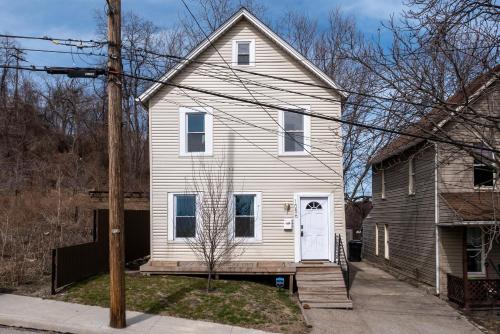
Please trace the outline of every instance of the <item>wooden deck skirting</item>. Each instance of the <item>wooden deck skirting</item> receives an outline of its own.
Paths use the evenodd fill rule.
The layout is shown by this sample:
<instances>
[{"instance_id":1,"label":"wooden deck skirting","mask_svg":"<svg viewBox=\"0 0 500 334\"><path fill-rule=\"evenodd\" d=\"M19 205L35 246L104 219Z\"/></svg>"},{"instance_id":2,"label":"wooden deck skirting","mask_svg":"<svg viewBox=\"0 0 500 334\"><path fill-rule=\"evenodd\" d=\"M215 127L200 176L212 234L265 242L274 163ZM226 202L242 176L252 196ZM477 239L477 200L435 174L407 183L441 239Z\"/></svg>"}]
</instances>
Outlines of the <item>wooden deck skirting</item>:
<instances>
[{"instance_id":1,"label":"wooden deck skirting","mask_svg":"<svg viewBox=\"0 0 500 334\"><path fill-rule=\"evenodd\" d=\"M232 262L221 267L217 272L217 274L224 275L266 275L295 274L296 270L296 264L292 262L266 261L246 262L240 261L242 262ZM157 274L206 274L207 271L205 266L201 262L191 261L150 261L139 268L142 273Z\"/></svg>"}]
</instances>

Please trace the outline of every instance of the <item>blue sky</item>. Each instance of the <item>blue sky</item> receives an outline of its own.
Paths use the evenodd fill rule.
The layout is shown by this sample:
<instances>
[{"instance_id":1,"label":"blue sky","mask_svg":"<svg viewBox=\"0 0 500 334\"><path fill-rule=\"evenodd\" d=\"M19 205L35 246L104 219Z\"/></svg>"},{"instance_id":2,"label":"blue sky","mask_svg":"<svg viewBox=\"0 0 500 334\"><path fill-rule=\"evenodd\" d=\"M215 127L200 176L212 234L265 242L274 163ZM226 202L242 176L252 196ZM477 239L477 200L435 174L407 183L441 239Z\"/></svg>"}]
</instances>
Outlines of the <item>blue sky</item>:
<instances>
[{"instance_id":1,"label":"blue sky","mask_svg":"<svg viewBox=\"0 0 500 334\"><path fill-rule=\"evenodd\" d=\"M90 39L96 37L95 26L95 13L104 9L105 0L0 0L0 32L10 34ZM336 7L340 7L344 13L355 17L360 30L368 35L375 36L378 28L383 20L387 20L391 14L398 15L403 7L400 0L275 0L263 2L268 9L269 15L278 16L290 9L296 9L307 13L312 17L317 18L319 23L325 22L329 10ZM152 21L159 26L166 28L178 19L179 13L185 10L180 0L122 0L123 11L131 11ZM33 65L56 65L65 66L82 65L81 61L70 55L61 55L33 53L27 58ZM57 49L58 47L43 41L28 41L23 40L20 44L24 47Z\"/></svg>"}]
</instances>

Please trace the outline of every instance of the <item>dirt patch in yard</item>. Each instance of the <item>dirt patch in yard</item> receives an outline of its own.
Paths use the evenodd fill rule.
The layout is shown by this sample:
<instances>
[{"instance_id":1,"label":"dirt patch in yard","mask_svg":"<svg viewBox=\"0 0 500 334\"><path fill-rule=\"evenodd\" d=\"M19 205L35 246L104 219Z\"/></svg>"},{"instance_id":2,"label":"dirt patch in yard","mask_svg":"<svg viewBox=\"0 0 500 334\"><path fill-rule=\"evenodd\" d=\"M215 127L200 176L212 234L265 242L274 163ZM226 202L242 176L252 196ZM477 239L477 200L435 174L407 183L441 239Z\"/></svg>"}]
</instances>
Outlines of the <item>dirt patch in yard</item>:
<instances>
[{"instance_id":1,"label":"dirt patch in yard","mask_svg":"<svg viewBox=\"0 0 500 334\"><path fill-rule=\"evenodd\" d=\"M173 316L191 319L209 321L276 332L299 334L308 331L296 300L288 295L287 291L279 290L272 286L255 282L228 280L220 280L214 281L215 291L208 293L205 290L206 279L202 278L181 276L145 276L138 274L126 274L126 297L127 309L147 313ZM54 297L59 300L107 307L109 302L108 287L109 275L101 275L77 284Z\"/></svg>"}]
</instances>

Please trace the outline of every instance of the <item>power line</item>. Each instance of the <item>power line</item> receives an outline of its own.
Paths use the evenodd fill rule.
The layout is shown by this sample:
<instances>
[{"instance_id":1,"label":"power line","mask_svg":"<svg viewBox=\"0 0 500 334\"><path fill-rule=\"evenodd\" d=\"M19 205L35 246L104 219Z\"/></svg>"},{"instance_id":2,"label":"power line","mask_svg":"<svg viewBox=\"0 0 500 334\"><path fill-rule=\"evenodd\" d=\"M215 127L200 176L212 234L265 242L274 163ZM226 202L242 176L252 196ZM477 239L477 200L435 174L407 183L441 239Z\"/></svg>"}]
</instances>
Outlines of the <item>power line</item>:
<instances>
[{"instance_id":1,"label":"power line","mask_svg":"<svg viewBox=\"0 0 500 334\"><path fill-rule=\"evenodd\" d=\"M176 59L179 62L185 61L189 63L193 63L211 66L249 74L262 77L313 87L322 88L327 90L340 91L369 98L382 100L388 102L399 103L426 108L435 108L447 112L455 112L455 110L448 108L448 105L455 108L462 107L471 107L467 104L451 103L447 103L443 105L429 104L392 98L373 94L360 92L339 88L339 89L324 85L281 77L247 70L213 63L193 60L188 59L184 57L166 54L162 54L140 48L135 49L136 51L143 52L159 57ZM94 56L107 57L107 54L87 52L77 52L54 50L34 49L22 48L17 49L25 51L42 52ZM289 92L295 94L313 97L319 99L333 101L326 97L312 96L308 94L291 90L278 87L263 83L258 83L246 78L248 80L262 86L265 85L267 88ZM359 103L348 101L344 101L343 103L362 107L373 108L373 106L364 105ZM133 61L133 59L122 57L122 59ZM384 109L389 110L386 106ZM2 47L7 49L10 47Z\"/></svg>"},{"instance_id":2,"label":"power line","mask_svg":"<svg viewBox=\"0 0 500 334\"><path fill-rule=\"evenodd\" d=\"M427 140L454 145L462 148L477 149L475 146L467 143L463 143L451 140L442 139L434 136L428 137L402 131L391 129L381 127L349 120L343 120L339 118L315 112L305 112L305 111L278 106L263 102L255 101L200 88L168 82L161 81L153 78L146 77L123 73L122 75L125 77L133 78L159 84L197 92L222 98L241 102L254 105L259 105L273 109L292 112L316 118L368 129L377 131L390 133L406 137ZM31 67L14 66L6 65L0 65L0 68L18 69L22 70L42 72L46 72L46 69L33 66ZM500 153L500 150L492 148L483 148L483 151L488 151L498 153Z\"/></svg>"},{"instance_id":3,"label":"power line","mask_svg":"<svg viewBox=\"0 0 500 334\"><path fill-rule=\"evenodd\" d=\"M0 37L7 38L21 39L49 41L55 44L69 46L74 46L78 48L84 48L102 46L108 43L106 41L92 40L88 40L68 38L58 38L46 36L32 36L20 35L0 34ZM83 43L90 43L95 45L91 46L83 45ZM72 43L79 43L81 45L75 44Z\"/></svg>"}]
</instances>

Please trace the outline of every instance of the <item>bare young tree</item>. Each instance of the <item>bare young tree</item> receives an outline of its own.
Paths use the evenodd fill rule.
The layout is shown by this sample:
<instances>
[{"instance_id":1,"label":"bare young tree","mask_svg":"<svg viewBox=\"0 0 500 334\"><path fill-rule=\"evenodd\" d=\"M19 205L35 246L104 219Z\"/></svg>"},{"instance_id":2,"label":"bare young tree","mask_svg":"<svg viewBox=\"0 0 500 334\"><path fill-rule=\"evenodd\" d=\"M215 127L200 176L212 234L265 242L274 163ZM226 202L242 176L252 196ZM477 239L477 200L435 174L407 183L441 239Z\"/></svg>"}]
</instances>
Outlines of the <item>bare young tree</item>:
<instances>
[{"instance_id":1,"label":"bare young tree","mask_svg":"<svg viewBox=\"0 0 500 334\"><path fill-rule=\"evenodd\" d=\"M187 186L187 194L196 194L196 212L195 237L187 239L187 243L191 249L206 267L208 275L207 284L207 292L212 290L212 279L215 273L224 265L243 252L241 242L235 236L233 229L234 212L232 171L223 158L210 163L202 160L193 163L192 177Z\"/></svg>"}]
</instances>

